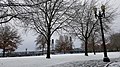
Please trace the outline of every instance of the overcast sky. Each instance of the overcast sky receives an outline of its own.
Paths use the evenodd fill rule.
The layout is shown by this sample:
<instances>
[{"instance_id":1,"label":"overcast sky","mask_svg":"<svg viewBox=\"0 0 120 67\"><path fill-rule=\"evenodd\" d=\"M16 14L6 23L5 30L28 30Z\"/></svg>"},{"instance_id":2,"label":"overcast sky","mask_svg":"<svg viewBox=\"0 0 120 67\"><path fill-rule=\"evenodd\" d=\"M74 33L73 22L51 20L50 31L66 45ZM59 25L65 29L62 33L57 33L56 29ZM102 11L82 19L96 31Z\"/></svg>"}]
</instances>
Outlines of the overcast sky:
<instances>
[{"instance_id":1,"label":"overcast sky","mask_svg":"<svg viewBox=\"0 0 120 67\"><path fill-rule=\"evenodd\" d=\"M22 33L22 37L24 41L21 43L24 45L20 45L18 49L15 51L25 51L25 50L27 47L28 51L32 51L35 50L35 41L34 43L36 36L34 35L34 31L33 33L29 32L28 34ZM113 21L113 25L112 23L111 25L112 32L120 32L120 16L117 16L114 22ZM110 0L111 2L111 6L112 4L115 8L119 6L120 6L120 0ZM80 47L80 41L78 40L74 40L74 43L75 47ZM58 35L54 34L54 36L52 36L52 39L54 39L58 38ZM120 12L120 8L118 8L119 11L117 12ZM106 1L104 0L102 0L104 1ZM109 0L106 0L107 1Z\"/></svg>"}]
</instances>

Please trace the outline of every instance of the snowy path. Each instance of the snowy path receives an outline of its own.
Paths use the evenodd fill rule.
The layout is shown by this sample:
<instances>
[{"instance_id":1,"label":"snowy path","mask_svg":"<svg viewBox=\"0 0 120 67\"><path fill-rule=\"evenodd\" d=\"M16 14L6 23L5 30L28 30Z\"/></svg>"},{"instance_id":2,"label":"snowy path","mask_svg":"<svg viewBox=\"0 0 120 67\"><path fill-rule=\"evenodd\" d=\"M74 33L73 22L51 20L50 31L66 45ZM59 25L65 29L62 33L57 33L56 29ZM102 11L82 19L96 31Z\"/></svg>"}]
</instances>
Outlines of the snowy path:
<instances>
[{"instance_id":1,"label":"snowy path","mask_svg":"<svg viewBox=\"0 0 120 67\"><path fill-rule=\"evenodd\" d=\"M111 62L103 62L103 60L94 60L82 61L70 62L62 64L61 64L50 66L48 67L120 67L120 66L117 65L120 65L120 58L113 58L112 57ZM119 61L115 62L115 61L119 59Z\"/></svg>"},{"instance_id":2,"label":"snowy path","mask_svg":"<svg viewBox=\"0 0 120 67\"><path fill-rule=\"evenodd\" d=\"M73 54L59 55L51 55L51 59L45 59L46 56L38 56L24 57L16 57L12 58L14 57L6 58L0 58L0 67L44 67L51 66L59 64L61 64L69 62L83 61L94 60L102 60L103 58L103 53L97 53L97 55L93 55L93 53L89 53L89 56L87 57L83 55L85 54ZM109 58L116 58L120 57L120 52L109 52L108 54Z\"/></svg>"},{"instance_id":3,"label":"snowy path","mask_svg":"<svg viewBox=\"0 0 120 67\"><path fill-rule=\"evenodd\" d=\"M115 62L111 64L107 67L120 67L120 62Z\"/></svg>"},{"instance_id":4,"label":"snowy path","mask_svg":"<svg viewBox=\"0 0 120 67\"><path fill-rule=\"evenodd\" d=\"M50 66L51 67L104 67L107 63L108 62L104 62L101 60L90 60L88 61L82 61L72 62L61 64Z\"/></svg>"}]
</instances>

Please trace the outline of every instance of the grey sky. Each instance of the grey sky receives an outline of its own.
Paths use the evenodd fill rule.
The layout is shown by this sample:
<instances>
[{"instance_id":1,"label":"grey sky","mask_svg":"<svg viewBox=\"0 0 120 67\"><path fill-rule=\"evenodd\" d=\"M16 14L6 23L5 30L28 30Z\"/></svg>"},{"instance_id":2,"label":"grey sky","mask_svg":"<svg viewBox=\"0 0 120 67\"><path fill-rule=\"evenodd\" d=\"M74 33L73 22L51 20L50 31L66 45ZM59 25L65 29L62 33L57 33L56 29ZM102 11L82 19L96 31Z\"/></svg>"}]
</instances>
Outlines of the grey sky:
<instances>
[{"instance_id":1,"label":"grey sky","mask_svg":"<svg viewBox=\"0 0 120 67\"><path fill-rule=\"evenodd\" d=\"M33 35L35 34L30 32L27 34L22 34L22 36L24 40L22 43L24 45L20 45L18 49L15 51L25 51L26 47L28 50L28 51L35 50L35 41L34 43L36 36ZM117 16L114 22L110 25L113 32L120 32L120 16ZM115 6L115 8L119 6L118 5L120 6L120 1L119 3L120 0L110 0L111 1L111 5L113 5L113 9ZM75 40L74 43L75 47L80 47L80 41L79 40ZM52 36L52 39L54 39L58 38L58 35L54 34L54 36ZM120 8L118 8L119 11L117 12L120 12ZM104 0L102 0L104 1L106 1ZM107 1L109 0L106 0Z\"/></svg>"}]
</instances>

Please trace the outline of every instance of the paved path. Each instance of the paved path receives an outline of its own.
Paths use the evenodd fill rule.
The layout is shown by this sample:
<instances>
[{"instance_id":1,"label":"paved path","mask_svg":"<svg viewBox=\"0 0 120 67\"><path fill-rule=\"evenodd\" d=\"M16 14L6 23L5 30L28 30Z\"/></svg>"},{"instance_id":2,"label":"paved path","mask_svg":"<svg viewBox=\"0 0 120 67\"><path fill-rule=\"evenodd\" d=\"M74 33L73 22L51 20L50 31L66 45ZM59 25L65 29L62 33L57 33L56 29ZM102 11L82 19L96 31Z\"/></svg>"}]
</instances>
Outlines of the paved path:
<instances>
[{"instance_id":1,"label":"paved path","mask_svg":"<svg viewBox=\"0 0 120 67\"><path fill-rule=\"evenodd\" d=\"M71 62L69 63L61 64L53 66L50 67L112 67L109 65L117 61L118 62L120 62L120 58L118 59L119 58L116 59L111 59L111 62L104 62L101 60L97 60L83 61Z\"/></svg>"},{"instance_id":2,"label":"paved path","mask_svg":"<svg viewBox=\"0 0 120 67\"><path fill-rule=\"evenodd\" d=\"M105 67L120 67L120 58L118 58L114 60L105 65Z\"/></svg>"}]
</instances>

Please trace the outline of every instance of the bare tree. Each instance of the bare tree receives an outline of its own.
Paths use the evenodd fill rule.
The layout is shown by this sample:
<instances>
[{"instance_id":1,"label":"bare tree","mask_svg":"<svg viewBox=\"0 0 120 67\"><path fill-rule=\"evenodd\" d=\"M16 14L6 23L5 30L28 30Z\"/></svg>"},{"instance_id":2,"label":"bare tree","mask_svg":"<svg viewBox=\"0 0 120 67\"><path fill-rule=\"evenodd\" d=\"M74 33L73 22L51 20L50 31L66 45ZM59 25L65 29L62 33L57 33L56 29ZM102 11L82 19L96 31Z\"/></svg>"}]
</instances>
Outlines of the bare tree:
<instances>
[{"instance_id":1,"label":"bare tree","mask_svg":"<svg viewBox=\"0 0 120 67\"><path fill-rule=\"evenodd\" d=\"M50 41L51 37L55 31L56 32L59 28L60 29L68 25L65 22L69 20L69 16L66 15L66 14L71 12L72 14L73 12L71 10L72 5L74 5L76 1L72 0L69 2L70 1L58 0L49 0L51 1L47 1L44 3L36 5L38 6L31 7L29 8L28 13L27 13L21 17L21 21L25 23L23 23L25 26L25 28L29 28L34 30L41 35L43 35L45 38L47 42L47 57L45 58L50 58ZM41 1L44 1L42 0L36 0L38 1L32 0L30 1L28 0L25 1L26 4L30 3L33 4L37 3ZM31 12L35 12L33 13L29 13L29 11Z\"/></svg>"},{"instance_id":2,"label":"bare tree","mask_svg":"<svg viewBox=\"0 0 120 67\"><path fill-rule=\"evenodd\" d=\"M3 58L5 56L5 52L8 51L15 51L15 49L17 49L19 45L21 45L22 40L20 36L20 34L19 36L17 30L13 29L9 26L4 26L6 27L0 27L0 49L3 49Z\"/></svg>"},{"instance_id":3,"label":"bare tree","mask_svg":"<svg viewBox=\"0 0 120 67\"><path fill-rule=\"evenodd\" d=\"M73 45L72 38L64 35L63 37L62 34L59 38L59 39L56 40L56 47L55 48L57 52L64 52L64 55L67 51L68 52L73 49Z\"/></svg>"},{"instance_id":4,"label":"bare tree","mask_svg":"<svg viewBox=\"0 0 120 67\"><path fill-rule=\"evenodd\" d=\"M110 38L110 43L111 49L116 50L118 51L120 48L120 40L119 42L120 38L120 33L116 33L111 35L110 34L109 40Z\"/></svg>"},{"instance_id":5,"label":"bare tree","mask_svg":"<svg viewBox=\"0 0 120 67\"><path fill-rule=\"evenodd\" d=\"M42 49L42 54L44 54L44 49L46 48L46 44L47 42L45 38L43 37L45 36L39 35L36 39L35 41L36 43L37 48L35 49Z\"/></svg>"},{"instance_id":6,"label":"bare tree","mask_svg":"<svg viewBox=\"0 0 120 67\"><path fill-rule=\"evenodd\" d=\"M74 23L70 24L70 26L74 32L73 34L75 34L80 40L84 41L85 45L85 55L88 56L88 51L87 46L89 38L94 28L97 24L97 20L94 20L94 15L92 10L93 8L93 6L95 6L96 1L95 3L93 0L91 2L90 0L90 4L88 1L83 2L85 3L83 4L78 5L78 9L76 9L76 12L73 17L72 22Z\"/></svg>"},{"instance_id":7,"label":"bare tree","mask_svg":"<svg viewBox=\"0 0 120 67\"><path fill-rule=\"evenodd\" d=\"M13 1L14 0L8 0L4 1L6 0L1 0L0 3L0 24L6 23L10 21L15 18L18 18L17 16L19 15L17 14L16 13L13 8L14 6L15 8L15 5ZM11 8L11 6L12 6L12 7Z\"/></svg>"},{"instance_id":8,"label":"bare tree","mask_svg":"<svg viewBox=\"0 0 120 67\"><path fill-rule=\"evenodd\" d=\"M96 20L94 16L93 9L93 7L97 6L98 1L92 0L88 1L90 0L86 0L85 2L84 0L84 3L79 4L77 8L78 9L74 9L76 10L74 15L69 15L73 18L70 24L69 25L72 31L71 34L72 34L76 35L79 39L83 41L85 45L85 56L88 56L88 49L87 45L90 37L93 31L94 32L100 33L99 30L100 32L100 27L98 19ZM114 10L110 11L108 7L106 9L106 15L104 19L103 20L104 24L103 22L104 27L104 31L109 31L107 30L111 27L109 27L109 23L111 23L114 18L115 14L115 11ZM108 6L108 2L107 5L105 5Z\"/></svg>"},{"instance_id":9,"label":"bare tree","mask_svg":"<svg viewBox=\"0 0 120 67\"><path fill-rule=\"evenodd\" d=\"M21 15L26 13L27 8L36 6L40 4L44 3L48 0L44 1L41 1L37 3L31 4L32 3L27 3L27 4L23 1L25 0L1 0L0 3L0 24L6 23L14 19L19 19ZM29 9L28 11L30 12ZM4 19L5 19L5 20L4 21Z\"/></svg>"}]
</instances>

